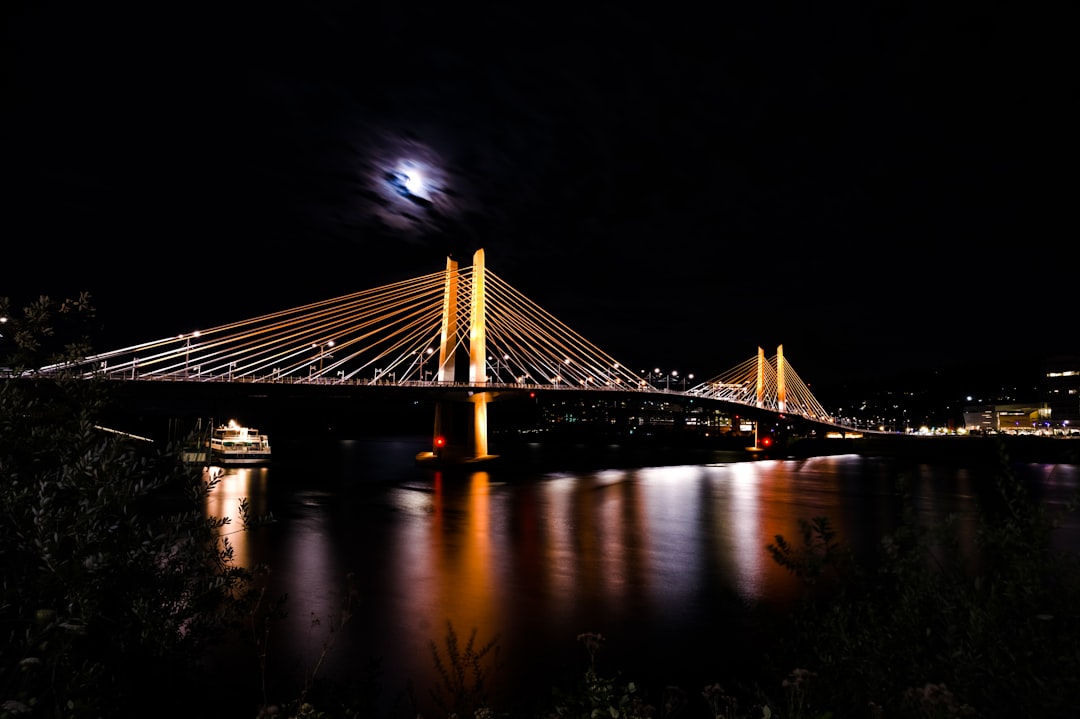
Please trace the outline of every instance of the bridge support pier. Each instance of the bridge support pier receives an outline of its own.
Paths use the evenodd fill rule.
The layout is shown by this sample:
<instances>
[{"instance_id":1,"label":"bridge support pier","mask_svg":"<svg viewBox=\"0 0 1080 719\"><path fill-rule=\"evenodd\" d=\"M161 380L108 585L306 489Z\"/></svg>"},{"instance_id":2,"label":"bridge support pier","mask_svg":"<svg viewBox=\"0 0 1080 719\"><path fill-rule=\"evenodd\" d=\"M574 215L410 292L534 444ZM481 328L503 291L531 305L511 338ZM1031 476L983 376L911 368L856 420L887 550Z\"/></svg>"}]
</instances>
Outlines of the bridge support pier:
<instances>
[{"instance_id":1,"label":"bridge support pier","mask_svg":"<svg viewBox=\"0 0 1080 719\"><path fill-rule=\"evenodd\" d=\"M435 409L435 430L431 452L420 452L416 457L418 464L449 465L478 463L496 459L488 450L488 404L495 398L492 392L475 392L467 396L438 400Z\"/></svg>"},{"instance_id":2,"label":"bridge support pier","mask_svg":"<svg viewBox=\"0 0 1080 719\"><path fill-rule=\"evenodd\" d=\"M472 396L473 414L474 422L473 433L472 454L474 459L480 459L488 457L488 439L487 434L489 393L482 392Z\"/></svg>"}]
</instances>

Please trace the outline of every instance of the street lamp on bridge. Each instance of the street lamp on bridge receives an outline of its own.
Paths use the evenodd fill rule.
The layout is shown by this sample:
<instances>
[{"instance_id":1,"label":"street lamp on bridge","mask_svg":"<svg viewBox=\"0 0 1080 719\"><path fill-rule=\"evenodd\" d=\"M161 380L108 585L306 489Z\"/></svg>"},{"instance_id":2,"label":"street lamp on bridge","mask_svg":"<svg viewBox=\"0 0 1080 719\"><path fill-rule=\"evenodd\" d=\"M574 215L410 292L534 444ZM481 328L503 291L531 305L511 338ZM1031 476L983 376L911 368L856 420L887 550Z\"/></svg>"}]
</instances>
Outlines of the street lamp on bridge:
<instances>
[{"instance_id":1,"label":"street lamp on bridge","mask_svg":"<svg viewBox=\"0 0 1080 719\"><path fill-rule=\"evenodd\" d=\"M191 342L192 337L200 337L200 330L195 330L195 331L185 336L185 360L184 373L185 377L189 375L189 366Z\"/></svg>"},{"instance_id":2,"label":"street lamp on bridge","mask_svg":"<svg viewBox=\"0 0 1080 719\"><path fill-rule=\"evenodd\" d=\"M488 363L494 362L495 381L498 383L502 383L501 374L501 368L510 369L509 362L510 356L507 354L503 354L502 358L495 356L488 356Z\"/></svg>"},{"instance_id":3,"label":"street lamp on bridge","mask_svg":"<svg viewBox=\"0 0 1080 719\"><path fill-rule=\"evenodd\" d=\"M326 348L334 346L334 342L332 339L317 345L313 344L312 348L318 347L319 351L319 372L322 373L324 364L324 358L333 358L333 354L326 354Z\"/></svg>"},{"instance_id":4,"label":"street lamp on bridge","mask_svg":"<svg viewBox=\"0 0 1080 719\"><path fill-rule=\"evenodd\" d=\"M426 381L425 368L425 364L427 357L431 355L434 351L434 347L428 347L423 350L416 350L410 353L416 357L410 364L403 377L403 380L407 380L412 374L414 368L417 369L420 383Z\"/></svg>"},{"instance_id":5,"label":"street lamp on bridge","mask_svg":"<svg viewBox=\"0 0 1080 719\"><path fill-rule=\"evenodd\" d=\"M670 374L670 376L665 378L665 382L666 388L668 385L668 381L670 378L674 378L677 384L679 381L679 373L677 370L673 370ZM687 379L693 380L694 375L692 374L685 375L681 378L682 390L684 393L686 390Z\"/></svg>"},{"instance_id":6,"label":"street lamp on bridge","mask_svg":"<svg viewBox=\"0 0 1080 719\"><path fill-rule=\"evenodd\" d=\"M425 363L428 357L429 357L434 353L435 349L432 347L427 347L420 356L420 377L422 382L427 380L425 369Z\"/></svg>"}]
</instances>

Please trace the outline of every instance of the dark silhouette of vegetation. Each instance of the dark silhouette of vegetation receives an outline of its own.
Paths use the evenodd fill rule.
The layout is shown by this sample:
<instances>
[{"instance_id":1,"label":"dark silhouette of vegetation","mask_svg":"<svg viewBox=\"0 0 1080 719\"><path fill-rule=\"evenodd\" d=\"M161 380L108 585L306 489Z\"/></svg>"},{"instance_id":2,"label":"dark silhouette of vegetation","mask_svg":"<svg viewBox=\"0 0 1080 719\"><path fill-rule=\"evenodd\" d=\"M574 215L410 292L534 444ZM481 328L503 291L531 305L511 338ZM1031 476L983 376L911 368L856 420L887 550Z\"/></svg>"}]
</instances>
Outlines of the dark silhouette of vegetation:
<instances>
[{"instance_id":1,"label":"dark silhouette of vegetation","mask_svg":"<svg viewBox=\"0 0 1080 719\"><path fill-rule=\"evenodd\" d=\"M898 529L884 538L877 556L857 562L849 548L838 542L827 518L818 517L803 523L801 543L793 546L780 536L768 549L774 560L804 580L809 592L794 617L780 655L815 672L816 702L842 716L872 716L876 707L887 716L1065 716L1080 704L1080 567L1076 553L1053 550L1052 536L1063 516L1075 510L1075 502L1057 514L1037 501L1011 472L1009 458L1002 454L992 487L980 501L975 550L961 548L953 520L929 527L920 522L910 496L904 494L906 513Z\"/></svg>"},{"instance_id":2,"label":"dark silhouette of vegetation","mask_svg":"<svg viewBox=\"0 0 1080 719\"><path fill-rule=\"evenodd\" d=\"M153 450L99 427L99 416L110 401L102 380L80 378L62 368L90 351L83 328L94 313L87 296L60 304L43 297L17 313L1 299L0 373L0 515L0 716L74 717L86 716L211 715L205 695L193 689L209 686L205 662L209 650L241 627L255 595L256 573L235 565L227 533L233 520L205 516L202 500L214 485L181 464L172 448ZM241 528L252 520L242 502L237 511ZM43 366L59 369L42 374Z\"/></svg>"},{"instance_id":3,"label":"dark silhouette of vegetation","mask_svg":"<svg viewBox=\"0 0 1080 719\"><path fill-rule=\"evenodd\" d=\"M432 660L440 678L439 685L431 689L430 694L436 706L448 716L473 716L478 711L491 705L489 693L491 674L498 671L500 649L498 636L481 645L477 646L477 630L473 629L465 645L461 646L452 623L448 621L444 641L444 655L433 640L430 644Z\"/></svg>"},{"instance_id":4,"label":"dark silhouette of vegetation","mask_svg":"<svg viewBox=\"0 0 1080 719\"><path fill-rule=\"evenodd\" d=\"M548 716L587 719L591 717L611 717L615 719L642 719L656 715L656 708L648 700L648 696L632 681L625 680L618 671L608 677L598 670L597 656L606 640L604 636L598 633L587 632L577 636L589 656L588 664L581 678L575 686L568 688L554 687L552 701L554 707Z\"/></svg>"}]
</instances>

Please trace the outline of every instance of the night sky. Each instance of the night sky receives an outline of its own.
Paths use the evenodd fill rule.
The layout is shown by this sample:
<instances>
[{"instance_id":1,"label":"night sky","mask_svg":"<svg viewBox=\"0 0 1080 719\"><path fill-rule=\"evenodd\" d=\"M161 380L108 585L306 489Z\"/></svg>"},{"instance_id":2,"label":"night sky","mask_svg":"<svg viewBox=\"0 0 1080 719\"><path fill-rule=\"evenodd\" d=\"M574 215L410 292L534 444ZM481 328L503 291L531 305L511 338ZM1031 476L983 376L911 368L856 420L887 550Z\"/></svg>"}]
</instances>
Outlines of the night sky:
<instances>
[{"instance_id":1,"label":"night sky","mask_svg":"<svg viewBox=\"0 0 1080 719\"><path fill-rule=\"evenodd\" d=\"M324 3L200 11L193 5L39 2L6 10L1 294L21 300L89 291L100 311L102 350L229 322L441 270L449 253L467 265L475 248L485 248L488 268L618 360L710 377L782 342L786 359L810 385L1080 350L1077 328L1076 88L1069 19L982 3L835 3L767 9L760 3L719 4L703 15L658 4L566 5L503 3L472 11L413 3ZM427 184L413 192L402 186L408 171L425 173Z\"/></svg>"}]
</instances>

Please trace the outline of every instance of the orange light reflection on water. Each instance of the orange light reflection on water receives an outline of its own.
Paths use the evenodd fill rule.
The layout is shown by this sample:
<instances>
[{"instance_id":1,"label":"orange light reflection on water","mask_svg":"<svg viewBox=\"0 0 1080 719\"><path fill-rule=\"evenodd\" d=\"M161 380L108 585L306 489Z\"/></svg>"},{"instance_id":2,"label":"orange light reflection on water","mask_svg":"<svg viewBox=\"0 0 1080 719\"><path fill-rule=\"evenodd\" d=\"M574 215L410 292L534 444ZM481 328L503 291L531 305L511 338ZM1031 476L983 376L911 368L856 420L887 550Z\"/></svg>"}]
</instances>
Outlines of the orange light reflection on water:
<instances>
[{"instance_id":1,"label":"orange light reflection on water","mask_svg":"<svg viewBox=\"0 0 1080 719\"><path fill-rule=\"evenodd\" d=\"M219 467L211 467L203 470L203 481L209 481L215 477L218 482L208 495L205 502L205 512L208 517L227 518L231 521L219 529L219 536L226 538L233 549L233 562L238 566L251 568L250 547L247 534L244 530L239 509L240 501L247 498L249 502L249 514L253 519L266 512L266 494L267 468L239 468L226 470Z\"/></svg>"},{"instance_id":2,"label":"orange light reflection on water","mask_svg":"<svg viewBox=\"0 0 1080 719\"><path fill-rule=\"evenodd\" d=\"M722 645L741 620L732 607L760 603L784 610L798 595L799 581L770 557L766 547L780 535L798 546L800 520L827 516L840 540L871 547L898 518L891 477L876 464L854 457L835 456L801 460L777 460L554 473L503 483L497 471L434 473L427 479L375 486L356 495L300 485L288 491L291 512L285 526L273 527L272 569L294 608L288 632L290 658L302 648L308 665L327 631L308 627L307 613L327 615L341 604L343 576L355 574L364 600L357 612L375 618L350 631L352 648L336 647L329 661L346 674L360 672L354 656L380 656L390 677L408 676L421 689L437 684L430 645L444 653L447 625L453 626L462 649L474 630L478 647L498 638L504 656L531 658L561 651L574 657L577 633L596 631L624 640L640 627L657 636L693 636L693 640ZM215 512L233 511L240 496L266 497L250 470L229 473L213 497ZM930 522L972 491L965 477L946 486L959 489L960 497L916 485L916 496L928 495L920 506ZM238 537L238 561L248 556ZM681 643L672 641L668 650L678 653ZM271 551L259 543L256 552Z\"/></svg>"},{"instance_id":3,"label":"orange light reflection on water","mask_svg":"<svg viewBox=\"0 0 1080 719\"><path fill-rule=\"evenodd\" d=\"M398 647L406 656L430 657L432 641L444 652L447 627L452 625L463 649L472 631L476 629L476 647L495 639L500 622L500 613L505 605L495 568L501 562L495 539L506 527L492 528L492 489L488 472L475 472L451 488L441 472L436 472L430 495L412 488L400 488L395 493L399 509L405 509L410 518L402 522L394 549L399 559L391 563L396 573L392 580L397 608L395 615L399 624L394 633L402 644Z\"/></svg>"}]
</instances>

